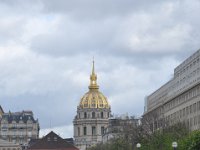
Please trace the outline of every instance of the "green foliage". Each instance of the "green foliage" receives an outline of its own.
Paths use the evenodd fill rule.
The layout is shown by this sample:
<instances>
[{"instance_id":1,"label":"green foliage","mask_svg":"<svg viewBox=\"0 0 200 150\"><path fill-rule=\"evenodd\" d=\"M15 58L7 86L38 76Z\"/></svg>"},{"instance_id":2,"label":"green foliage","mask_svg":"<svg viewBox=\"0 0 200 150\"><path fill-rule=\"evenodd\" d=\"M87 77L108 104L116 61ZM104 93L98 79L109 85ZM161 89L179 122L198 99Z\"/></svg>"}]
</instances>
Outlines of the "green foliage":
<instances>
[{"instance_id":1,"label":"green foliage","mask_svg":"<svg viewBox=\"0 0 200 150\"><path fill-rule=\"evenodd\" d=\"M181 141L180 142L180 149L183 150L200 150L200 131L198 130L196 131L194 131L190 133L190 135L185 138Z\"/></svg>"},{"instance_id":2,"label":"green foliage","mask_svg":"<svg viewBox=\"0 0 200 150\"><path fill-rule=\"evenodd\" d=\"M171 126L162 130L159 130L153 133L150 137L146 138L145 138L140 142L142 146L141 149L142 150L172 150L172 142L176 141L177 142L179 143L185 136L186 138L189 132L185 126L182 124L180 123L173 126ZM179 150L181 150L180 147Z\"/></svg>"},{"instance_id":3,"label":"green foliage","mask_svg":"<svg viewBox=\"0 0 200 150\"><path fill-rule=\"evenodd\" d=\"M131 132L127 132L126 136L120 136L119 138L111 140L111 141L105 144L98 144L94 147L89 148L88 150L137 150L136 145L137 142L141 143L141 147L140 150L173 150L172 146L172 142L176 141L178 143L178 147L177 150L200 150L200 131L194 131L189 134L189 130L182 124L176 124L178 125L171 126L162 130L158 130L152 134L148 135L141 134L144 132L139 132L141 135L136 138L131 139L127 138L127 134L128 136L132 136ZM131 141L134 139L136 141Z\"/></svg>"},{"instance_id":4,"label":"green foliage","mask_svg":"<svg viewBox=\"0 0 200 150\"><path fill-rule=\"evenodd\" d=\"M89 150L131 150L131 146L127 141L122 138L119 138L115 139L109 142L110 143L102 144L103 143L98 144L95 146L88 149Z\"/></svg>"},{"instance_id":5,"label":"green foliage","mask_svg":"<svg viewBox=\"0 0 200 150\"><path fill-rule=\"evenodd\" d=\"M177 141L177 140L174 135L174 134L167 132L167 133L159 131L158 131L154 133L153 134L150 139L147 139L143 141L141 141L141 146L142 144L141 150L148 150L146 149L151 150L172 150L172 146L171 146L173 141Z\"/></svg>"}]
</instances>

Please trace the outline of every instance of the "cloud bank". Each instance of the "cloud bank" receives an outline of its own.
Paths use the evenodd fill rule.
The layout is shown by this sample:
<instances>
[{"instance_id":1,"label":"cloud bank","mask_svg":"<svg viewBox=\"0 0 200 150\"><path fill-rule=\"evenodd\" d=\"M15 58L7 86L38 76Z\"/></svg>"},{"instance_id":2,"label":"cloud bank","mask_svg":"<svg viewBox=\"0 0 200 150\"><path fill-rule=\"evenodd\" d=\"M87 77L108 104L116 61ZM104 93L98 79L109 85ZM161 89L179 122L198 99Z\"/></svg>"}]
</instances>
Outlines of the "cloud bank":
<instances>
[{"instance_id":1,"label":"cloud bank","mask_svg":"<svg viewBox=\"0 0 200 150\"><path fill-rule=\"evenodd\" d=\"M171 78L175 67L200 47L200 23L199 19L200 9L200 2L197 0L159 1L157 0L143 1L126 0L128 1L110 0L95 1L89 0L84 1L78 0L61 1L33 0L27 1L23 0L4 0L0 2L0 77L0 103L5 111L18 111L30 109L39 120L41 128L41 136L51 129L58 131L63 137L73 137L72 122L75 115L77 106L81 97L88 89L92 58L95 57L95 66L101 91L108 99L112 109L112 113L117 114L128 113L132 115L140 116L143 112L144 104L144 98Z\"/></svg>"}]
</instances>

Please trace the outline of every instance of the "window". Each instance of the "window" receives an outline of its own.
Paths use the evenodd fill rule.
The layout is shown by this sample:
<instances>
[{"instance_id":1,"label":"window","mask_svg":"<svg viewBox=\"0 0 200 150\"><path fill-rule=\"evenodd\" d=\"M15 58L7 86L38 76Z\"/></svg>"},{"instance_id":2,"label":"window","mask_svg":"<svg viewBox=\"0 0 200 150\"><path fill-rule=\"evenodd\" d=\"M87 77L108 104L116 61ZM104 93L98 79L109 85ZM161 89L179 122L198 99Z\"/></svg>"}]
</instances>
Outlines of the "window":
<instances>
[{"instance_id":1,"label":"window","mask_svg":"<svg viewBox=\"0 0 200 150\"><path fill-rule=\"evenodd\" d=\"M185 115L185 107L183 110L183 118Z\"/></svg>"},{"instance_id":2,"label":"window","mask_svg":"<svg viewBox=\"0 0 200 150\"><path fill-rule=\"evenodd\" d=\"M186 113L188 116L189 112L188 107L186 107Z\"/></svg>"},{"instance_id":3,"label":"window","mask_svg":"<svg viewBox=\"0 0 200 150\"><path fill-rule=\"evenodd\" d=\"M194 126L193 125L193 118L190 118L190 127Z\"/></svg>"},{"instance_id":4,"label":"window","mask_svg":"<svg viewBox=\"0 0 200 150\"><path fill-rule=\"evenodd\" d=\"M101 118L103 118L103 112L101 112Z\"/></svg>"},{"instance_id":5,"label":"window","mask_svg":"<svg viewBox=\"0 0 200 150\"><path fill-rule=\"evenodd\" d=\"M92 112L92 118L95 118L95 112Z\"/></svg>"},{"instance_id":6,"label":"window","mask_svg":"<svg viewBox=\"0 0 200 150\"><path fill-rule=\"evenodd\" d=\"M180 110L179 113L178 117L181 118L182 118L182 110Z\"/></svg>"},{"instance_id":7,"label":"window","mask_svg":"<svg viewBox=\"0 0 200 150\"><path fill-rule=\"evenodd\" d=\"M198 117L198 124L200 124L200 114Z\"/></svg>"},{"instance_id":8,"label":"window","mask_svg":"<svg viewBox=\"0 0 200 150\"><path fill-rule=\"evenodd\" d=\"M91 103L92 105L92 107L96 107L96 102L94 96L93 99Z\"/></svg>"},{"instance_id":9,"label":"window","mask_svg":"<svg viewBox=\"0 0 200 150\"><path fill-rule=\"evenodd\" d=\"M196 115L194 118L194 125L197 125L198 121L197 122L198 119Z\"/></svg>"},{"instance_id":10,"label":"window","mask_svg":"<svg viewBox=\"0 0 200 150\"><path fill-rule=\"evenodd\" d=\"M88 113L84 112L84 118L87 118L87 114Z\"/></svg>"},{"instance_id":11,"label":"window","mask_svg":"<svg viewBox=\"0 0 200 150\"><path fill-rule=\"evenodd\" d=\"M28 132L28 137L31 137L32 136L32 132Z\"/></svg>"},{"instance_id":12,"label":"window","mask_svg":"<svg viewBox=\"0 0 200 150\"><path fill-rule=\"evenodd\" d=\"M87 135L87 127L85 127L83 128L84 132L84 135Z\"/></svg>"},{"instance_id":13,"label":"window","mask_svg":"<svg viewBox=\"0 0 200 150\"><path fill-rule=\"evenodd\" d=\"M198 104L197 109L200 110L200 101L196 104Z\"/></svg>"},{"instance_id":14,"label":"window","mask_svg":"<svg viewBox=\"0 0 200 150\"><path fill-rule=\"evenodd\" d=\"M94 126L92 126L92 135L96 135L96 127Z\"/></svg>"},{"instance_id":15,"label":"window","mask_svg":"<svg viewBox=\"0 0 200 150\"><path fill-rule=\"evenodd\" d=\"M101 127L101 133L103 136L104 132L104 127Z\"/></svg>"},{"instance_id":16,"label":"window","mask_svg":"<svg viewBox=\"0 0 200 150\"><path fill-rule=\"evenodd\" d=\"M192 96L192 92L190 90L189 94L189 98L193 97Z\"/></svg>"},{"instance_id":17,"label":"window","mask_svg":"<svg viewBox=\"0 0 200 150\"><path fill-rule=\"evenodd\" d=\"M57 137L54 137L54 141L57 141Z\"/></svg>"},{"instance_id":18,"label":"window","mask_svg":"<svg viewBox=\"0 0 200 150\"><path fill-rule=\"evenodd\" d=\"M194 103L193 106L193 111L195 114L196 110L196 103Z\"/></svg>"},{"instance_id":19,"label":"window","mask_svg":"<svg viewBox=\"0 0 200 150\"><path fill-rule=\"evenodd\" d=\"M78 136L80 136L80 127L78 127Z\"/></svg>"},{"instance_id":20,"label":"window","mask_svg":"<svg viewBox=\"0 0 200 150\"><path fill-rule=\"evenodd\" d=\"M190 115L192 112L192 105L190 105Z\"/></svg>"},{"instance_id":21,"label":"window","mask_svg":"<svg viewBox=\"0 0 200 150\"><path fill-rule=\"evenodd\" d=\"M103 99L102 101L101 97L99 97L99 106L102 107L103 107Z\"/></svg>"}]
</instances>

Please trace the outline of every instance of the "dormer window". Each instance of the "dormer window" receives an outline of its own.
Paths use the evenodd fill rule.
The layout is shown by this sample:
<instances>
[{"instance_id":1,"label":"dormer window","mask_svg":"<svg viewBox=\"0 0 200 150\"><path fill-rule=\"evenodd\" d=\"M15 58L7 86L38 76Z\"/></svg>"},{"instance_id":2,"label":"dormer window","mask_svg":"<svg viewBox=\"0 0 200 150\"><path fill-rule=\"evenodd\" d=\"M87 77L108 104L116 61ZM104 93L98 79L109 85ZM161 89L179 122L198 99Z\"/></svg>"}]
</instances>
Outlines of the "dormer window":
<instances>
[{"instance_id":1,"label":"dormer window","mask_svg":"<svg viewBox=\"0 0 200 150\"><path fill-rule=\"evenodd\" d=\"M48 136L47 141L50 141L50 137L49 138Z\"/></svg>"},{"instance_id":2,"label":"dormer window","mask_svg":"<svg viewBox=\"0 0 200 150\"><path fill-rule=\"evenodd\" d=\"M54 137L54 141L57 141L57 137Z\"/></svg>"}]
</instances>

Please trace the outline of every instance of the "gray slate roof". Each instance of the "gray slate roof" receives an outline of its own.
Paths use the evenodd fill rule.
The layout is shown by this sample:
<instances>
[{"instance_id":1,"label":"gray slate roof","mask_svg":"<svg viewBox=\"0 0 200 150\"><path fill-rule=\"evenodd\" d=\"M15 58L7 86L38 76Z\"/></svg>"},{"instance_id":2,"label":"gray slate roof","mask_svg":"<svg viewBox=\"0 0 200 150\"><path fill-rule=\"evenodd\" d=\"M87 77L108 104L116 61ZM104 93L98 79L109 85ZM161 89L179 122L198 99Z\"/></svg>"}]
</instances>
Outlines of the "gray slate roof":
<instances>
[{"instance_id":1,"label":"gray slate roof","mask_svg":"<svg viewBox=\"0 0 200 150\"><path fill-rule=\"evenodd\" d=\"M39 121L35 119L34 120L33 112L31 111L21 111L23 112L18 112L10 113L12 112L4 113L2 116L2 120L5 120L9 122L7 123L13 123L11 122L16 121L16 123L20 123L18 122L23 121L25 123L27 123L28 120L33 121L31 122L36 123Z\"/></svg>"}]
</instances>

